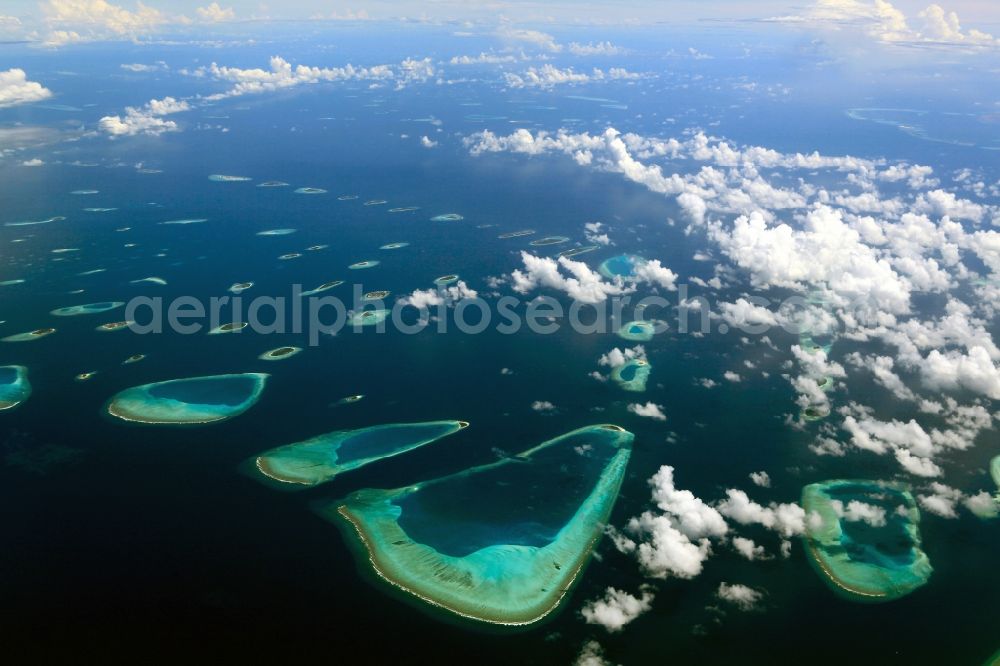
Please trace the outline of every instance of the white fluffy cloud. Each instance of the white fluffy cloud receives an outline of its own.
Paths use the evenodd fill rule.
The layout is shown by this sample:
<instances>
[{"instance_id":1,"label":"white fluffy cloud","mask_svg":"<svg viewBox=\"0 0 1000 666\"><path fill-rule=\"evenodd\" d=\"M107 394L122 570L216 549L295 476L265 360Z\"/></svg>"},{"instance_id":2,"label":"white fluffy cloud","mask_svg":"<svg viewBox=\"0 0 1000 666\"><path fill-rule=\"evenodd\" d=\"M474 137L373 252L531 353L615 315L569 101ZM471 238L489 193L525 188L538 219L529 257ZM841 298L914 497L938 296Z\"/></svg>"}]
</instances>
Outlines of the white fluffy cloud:
<instances>
[{"instance_id":1,"label":"white fluffy cloud","mask_svg":"<svg viewBox=\"0 0 1000 666\"><path fill-rule=\"evenodd\" d=\"M741 610L745 611L754 610L757 606L763 597L763 593L741 584L729 584L722 582L719 586L716 593L718 598L734 605Z\"/></svg>"},{"instance_id":2,"label":"white fluffy cloud","mask_svg":"<svg viewBox=\"0 0 1000 666\"><path fill-rule=\"evenodd\" d=\"M53 92L36 82L28 81L25 70L14 68L4 71L0 71L0 108L8 107L41 101L51 97Z\"/></svg>"},{"instance_id":3,"label":"white fluffy cloud","mask_svg":"<svg viewBox=\"0 0 1000 666\"><path fill-rule=\"evenodd\" d=\"M99 120L99 129L112 137L146 135L156 136L166 132L179 131L176 122L164 119L163 116L191 110L187 101L179 101L171 97L167 97L160 100L152 100L142 107L127 107L124 115L106 116Z\"/></svg>"},{"instance_id":4,"label":"white fluffy cloud","mask_svg":"<svg viewBox=\"0 0 1000 666\"><path fill-rule=\"evenodd\" d=\"M561 70L551 64L547 63L539 67L531 67L517 74L505 71L504 78L507 86L514 89L523 88L549 88L560 85L589 83L640 79L641 75L622 68L610 68L606 71L595 67L589 72L579 72L570 67Z\"/></svg>"},{"instance_id":5,"label":"white fluffy cloud","mask_svg":"<svg viewBox=\"0 0 1000 666\"><path fill-rule=\"evenodd\" d=\"M412 306L420 309L453 305L464 299L474 299L478 297L478 292L468 286L465 282L460 280L455 284L445 288L421 290L415 290L408 296L399 299L402 304Z\"/></svg>"},{"instance_id":6,"label":"white fluffy cloud","mask_svg":"<svg viewBox=\"0 0 1000 666\"><path fill-rule=\"evenodd\" d=\"M608 41L583 44L575 42L571 42L567 47L569 52L574 55L581 56L607 56L620 55L627 53L627 49L615 45Z\"/></svg>"},{"instance_id":7,"label":"white fluffy cloud","mask_svg":"<svg viewBox=\"0 0 1000 666\"><path fill-rule=\"evenodd\" d=\"M170 17L159 10L138 2L134 11L103 0L49 0L41 5L46 21L52 34L47 38L47 45L57 45L90 39L113 39L134 38L144 34L171 21Z\"/></svg>"},{"instance_id":8,"label":"white fluffy cloud","mask_svg":"<svg viewBox=\"0 0 1000 666\"><path fill-rule=\"evenodd\" d=\"M226 8L221 7L217 2L213 2L205 7L200 7L195 10L196 14L201 21L213 23L218 22L231 21L235 20L236 16L234 9L230 7Z\"/></svg>"},{"instance_id":9,"label":"white fluffy cloud","mask_svg":"<svg viewBox=\"0 0 1000 666\"><path fill-rule=\"evenodd\" d=\"M861 33L878 42L884 44L948 47L996 48L999 41L988 33L975 29L964 30L960 24L959 18L954 11L948 11L937 4L932 4L918 13L913 24L905 13L886 0L819 0L802 15L774 17L770 21L826 27L835 32L844 32L849 35Z\"/></svg>"},{"instance_id":10,"label":"white fluffy cloud","mask_svg":"<svg viewBox=\"0 0 1000 666\"><path fill-rule=\"evenodd\" d=\"M512 272L511 277L512 288L518 293L527 294L539 288L548 288L565 293L574 300L588 304L601 303L609 297L633 293L639 283L671 290L676 289L677 274L656 260L638 263L633 275L626 279L618 277L613 280L606 279L599 273L589 268L586 263L563 257L555 258L541 257L522 251L521 255L523 267Z\"/></svg>"},{"instance_id":11,"label":"white fluffy cloud","mask_svg":"<svg viewBox=\"0 0 1000 666\"><path fill-rule=\"evenodd\" d=\"M581 613L587 623L600 625L610 632L620 631L624 626L651 609L654 596L652 588L644 587L640 592L641 596L637 597L623 591L610 587L606 591L604 597L589 602L581 609Z\"/></svg>"},{"instance_id":12,"label":"white fluffy cloud","mask_svg":"<svg viewBox=\"0 0 1000 666\"><path fill-rule=\"evenodd\" d=\"M628 411L637 415L661 421L665 421L666 417L663 411L663 407L650 401L644 404L633 403L628 405Z\"/></svg>"},{"instance_id":13,"label":"white fluffy cloud","mask_svg":"<svg viewBox=\"0 0 1000 666\"><path fill-rule=\"evenodd\" d=\"M195 70L195 74L234 84L229 90L206 97L210 101L250 94L256 94L323 82L368 81L374 83L393 83L398 88L414 83L426 81L435 75L435 69L429 57L421 60L407 59L396 65L379 65L368 67L356 67L350 64L340 67L318 67L302 65L295 66L280 56L272 56L267 70L258 68L247 69L223 66L213 63L208 67Z\"/></svg>"},{"instance_id":14,"label":"white fluffy cloud","mask_svg":"<svg viewBox=\"0 0 1000 666\"><path fill-rule=\"evenodd\" d=\"M718 505L718 511L724 516L733 520L742 525L757 524L774 531L786 538L804 533L806 516L805 511L797 504L772 503L767 506L763 506L751 500L744 491L730 488L727 492L727 499Z\"/></svg>"}]
</instances>

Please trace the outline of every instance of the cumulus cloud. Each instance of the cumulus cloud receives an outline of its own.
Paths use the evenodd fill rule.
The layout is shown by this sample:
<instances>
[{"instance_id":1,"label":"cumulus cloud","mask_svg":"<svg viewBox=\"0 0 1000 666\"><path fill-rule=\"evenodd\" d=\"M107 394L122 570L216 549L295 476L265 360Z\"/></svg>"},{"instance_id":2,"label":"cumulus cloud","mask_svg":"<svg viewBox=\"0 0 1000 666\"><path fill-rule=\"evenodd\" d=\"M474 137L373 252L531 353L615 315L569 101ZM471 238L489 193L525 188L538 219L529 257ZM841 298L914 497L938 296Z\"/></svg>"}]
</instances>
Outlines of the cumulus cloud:
<instances>
[{"instance_id":1,"label":"cumulus cloud","mask_svg":"<svg viewBox=\"0 0 1000 666\"><path fill-rule=\"evenodd\" d=\"M247 69L223 66L213 63L208 67L195 70L195 74L235 84L231 89L206 97L210 101L250 94L257 94L324 82L367 81L375 83L393 83L398 88L430 79L435 73L434 66L429 58L419 60L407 59L396 65L377 65L369 67L356 67L350 64L340 67L318 67L302 65L295 66L280 56L271 56L269 69L251 68Z\"/></svg>"},{"instance_id":2,"label":"cumulus cloud","mask_svg":"<svg viewBox=\"0 0 1000 666\"><path fill-rule=\"evenodd\" d=\"M221 7L217 2L213 2L205 7L200 7L195 10L198 17L201 21L213 23L216 22L233 21L236 17L234 9L230 7L226 8Z\"/></svg>"},{"instance_id":3,"label":"cumulus cloud","mask_svg":"<svg viewBox=\"0 0 1000 666\"><path fill-rule=\"evenodd\" d=\"M631 519L626 527L626 531L641 540L638 543L625 535L617 533L612 533L613 542L620 551L626 553L634 553L640 565L646 574L655 578L675 577L685 579L694 578L702 572L704 562L712 552L709 539L702 539L695 543L675 527L669 517L646 512L639 516Z\"/></svg>"},{"instance_id":4,"label":"cumulus cloud","mask_svg":"<svg viewBox=\"0 0 1000 666\"><path fill-rule=\"evenodd\" d=\"M697 497L690 491L676 488L674 480L674 468L670 466L662 466L649 481L652 491L652 498L658 508L673 518L679 530L691 539L699 539L703 537L722 538L728 531L728 526L720 513Z\"/></svg>"},{"instance_id":5,"label":"cumulus cloud","mask_svg":"<svg viewBox=\"0 0 1000 666\"><path fill-rule=\"evenodd\" d=\"M559 85L576 84L639 79L641 75L622 68L610 68L606 71L595 67L589 72L579 72L570 67L563 69L558 68L551 64L547 63L539 67L531 67L519 73L505 72L504 77L507 86L514 89L523 88L551 88Z\"/></svg>"},{"instance_id":6,"label":"cumulus cloud","mask_svg":"<svg viewBox=\"0 0 1000 666\"><path fill-rule=\"evenodd\" d=\"M763 598L763 593L745 585L737 584L729 584L722 582L719 586L716 593L717 597L722 600L734 605L741 610L746 611L754 610Z\"/></svg>"},{"instance_id":7,"label":"cumulus cloud","mask_svg":"<svg viewBox=\"0 0 1000 666\"><path fill-rule=\"evenodd\" d=\"M505 55L482 52L475 56L464 55L452 57L448 63L452 65L471 65L494 64L502 64L518 62L520 58L512 55Z\"/></svg>"},{"instance_id":8,"label":"cumulus cloud","mask_svg":"<svg viewBox=\"0 0 1000 666\"><path fill-rule=\"evenodd\" d=\"M563 257L556 259L538 256L522 251L521 256L525 270L514 270L511 276L513 289L518 293L526 294L540 287L545 287L563 292L575 300L590 304L600 303L610 296L628 293L626 287L621 280L607 281L598 273L590 269L586 264Z\"/></svg>"},{"instance_id":9,"label":"cumulus cloud","mask_svg":"<svg viewBox=\"0 0 1000 666\"><path fill-rule=\"evenodd\" d=\"M534 401L531 405L531 410L538 412L551 412L556 410L556 406L552 402L546 401Z\"/></svg>"},{"instance_id":10,"label":"cumulus cloud","mask_svg":"<svg viewBox=\"0 0 1000 666\"><path fill-rule=\"evenodd\" d=\"M736 489L730 489L726 491L727 499L720 503L717 508L722 515L733 520L742 525L757 524L774 531L786 538L804 533L806 516L805 512L798 504L784 504L772 503L767 506L763 506L751 500L744 491Z\"/></svg>"},{"instance_id":11,"label":"cumulus cloud","mask_svg":"<svg viewBox=\"0 0 1000 666\"><path fill-rule=\"evenodd\" d=\"M604 597L586 603L581 610L582 615L588 624L599 624L610 632L620 631L624 626L651 609L654 593L651 587L646 586L641 589L641 596L637 597L623 591L610 587L606 590Z\"/></svg>"},{"instance_id":12,"label":"cumulus cloud","mask_svg":"<svg viewBox=\"0 0 1000 666\"><path fill-rule=\"evenodd\" d=\"M187 111L191 108L188 102L177 100L171 97L167 97L160 100L152 100L142 107L127 107L124 115L106 116L99 120L99 129L112 137L143 135L157 136L166 132L179 131L177 123L171 120L165 120L163 116Z\"/></svg>"},{"instance_id":13,"label":"cumulus cloud","mask_svg":"<svg viewBox=\"0 0 1000 666\"><path fill-rule=\"evenodd\" d=\"M581 650L573 666L612 666L611 662L606 659L601 645L595 641L589 641L582 646Z\"/></svg>"},{"instance_id":14,"label":"cumulus cloud","mask_svg":"<svg viewBox=\"0 0 1000 666\"><path fill-rule=\"evenodd\" d=\"M600 273L589 268L586 263L564 257L554 258L537 256L522 250L521 256L523 267L512 272L511 277L512 288L518 293L527 294L539 288L548 288L565 293L571 298L582 303L591 304L601 303L609 297L633 293L639 283L671 290L676 289L677 274L656 260L639 263L636 267L633 275L625 279L618 277L612 280L605 279Z\"/></svg>"},{"instance_id":15,"label":"cumulus cloud","mask_svg":"<svg viewBox=\"0 0 1000 666\"><path fill-rule=\"evenodd\" d=\"M77 41L93 39L121 39L136 38L170 22L170 17L156 9L138 2L134 11L103 0L49 0L41 6L51 33L46 41L47 45L56 46Z\"/></svg>"},{"instance_id":16,"label":"cumulus cloud","mask_svg":"<svg viewBox=\"0 0 1000 666\"><path fill-rule=\"evenodd\" d=\"M759 487L769 488L771 485L771 479L769 475L766 471L762 471L758 472L752 472L749 476L752 482Z\"/></svg>"},{"instance_id":17,"label":"cumulus cloud","mask_svg":"<svg viewBox=\"0 0 1000 666\"><path fill-rule=\"evenodd\" d=\"M996 48L999 41L988 33L975 29L964 30L955 11L948 11L937 4L932 4L916 15L914 24L902 11L886 0L819 0L803 14L775 17L769 21L794 24L806 24L828 28L837 33L843 31L852 35L860 33L881 44L909 46L935 47Z\"/></svg>"},{"instance_id":18,"label":"cumulus cloud","mask_svg":"<svg viewBox=\"0 0 1000 666\"><path fill-rule=\"evenodd\" d=\"M37 82L29 81L24 70L15 68L0 72L0 108L4 108L41 101L52 97L52 92Z\"/></svg>"},{"instance_id":19,"label":"cumulus cloud","mask_svg":"<svg viewBox=\"0 0 1000 666\"><path fill-rule=\"evenodd\" d=\"M672 467L664 466L649 480L653 500L661 513L647 511L629 520L623 533L609 528L609 533L615 545L621 552L634 554L644 572L653 578L694 578L702 572L703 564L711 554L711 539L723 537L729 529L719 512L688 491L679 489L675 486Z\"/></svg>"},{"instance_id":20,"label":"cumulus cloud","mask_svg":"<svg viewBox=\"0 0 1000 666\"><path fill-rule=\"evenodd\" d=\"M633 403L628 405L628 411L637 415L661 421L665 421L666 417L663 411L663 407L652 402L648 402L644 404Z\"/></svg>"},{"instance_id":21,"label":"cumulus cloud","mask_svg":"<svg viewBox=\"0 0 1000 666\"><path fill-rule=\"evenodd\" d=\"M758 546L752 539L737 536L732 539L732 545L735 551L747 560L754 561L768 558L766 552L763 546Z\"/></svg>"},{"instance_id":22,"label":"cumulus cloud","mask_svg":"<svg viewBox=\"0 0 1000 666\"><path fill-rule=\"evenodd\" d=\"M615 45L608 41L583 44L575 42L571 42L567 47L569 52L574 55L581 56L606 56L621 55L627 53L627 49Z\"/></svg>"},{"instance_id":23,"label":"cumulus cloud","mask_svg":"<svg viewBox=\"0 0 1000 666\"><path fill-rule=\"evenodd\" d=\"M497 35L502 39L506 41L532 46L544 51L556 53L563 51L563 46L557 42L552 35L537 30L513 28L509 26L505 26L497 31Z\"/></svg>"},{"instance_id":24,"label":"cumulus cloud","mask_svg":"<svg viewBox=\"0 0 1000 666\"><path fill-rule=\"evenodd\" d=\"M455 284L445 288L418 290L413 291L410 295L399 299L402 304L412 306L419 309L428 309L432 307L453 305L464 299L474 299L478 297L478 292L468 286L465 282L460 280Z\"/></svg>"},{"instance_id":25,"label":"cumulus cloud","mask_svg":"<svg viewBox=\"0 0 1000 666\"><path fill-rule=\"evenodd\" d=\"M426 148L434 148L439 144L435 141L430 139L427 135L423 135L420 140L421 145Z\"/></svg>"}]
</instances>

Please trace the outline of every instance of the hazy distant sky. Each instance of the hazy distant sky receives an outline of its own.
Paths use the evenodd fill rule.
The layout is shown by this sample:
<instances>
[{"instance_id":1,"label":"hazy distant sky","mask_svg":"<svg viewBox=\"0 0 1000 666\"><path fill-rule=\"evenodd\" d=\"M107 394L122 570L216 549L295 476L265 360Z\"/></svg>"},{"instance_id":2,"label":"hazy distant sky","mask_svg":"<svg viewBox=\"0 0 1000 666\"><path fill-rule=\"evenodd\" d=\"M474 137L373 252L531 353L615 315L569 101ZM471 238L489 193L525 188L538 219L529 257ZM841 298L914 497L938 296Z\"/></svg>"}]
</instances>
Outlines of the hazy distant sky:
<instances>
[{"instance_id":1,"label":"hazy distant sky","mask_svg":"<svg viewBox=\"0 0 1000 666\"><path fill-rule=\"evenodd\" d=\"M270 17L278 19L310 18L319 15L351 16L363 12L372 18L419 17L424 16L434 19L468 19L479 20L502 17L519 22L571 22L575 20L619 22L626 19L673 21L684 21L702 18L759 18L800 13L813 4L807 0L800 2L729 0L589 0L548 2L537 0L407 0L399 2L379 1L370 2L330 0L224 0L217 3L224 9L232 8L237 18L257 18ZM1000 23L1000 11L995 0L939 0L938 4L948 11L956 12L964 24L976 23L985 24ZM41 19L48 0L5 0L0 6L0 13L25 19ZM211 4L203 0L145 0L144 5L174 14L195 15L196 9ZM908 15L915 14L932 3L928 0L892 0L892 4ZM133 0L110 0L110 4L134 11L138 4ZM101 4L108 0L71 0L79 4Z\"/></svg>"}]
</instances>

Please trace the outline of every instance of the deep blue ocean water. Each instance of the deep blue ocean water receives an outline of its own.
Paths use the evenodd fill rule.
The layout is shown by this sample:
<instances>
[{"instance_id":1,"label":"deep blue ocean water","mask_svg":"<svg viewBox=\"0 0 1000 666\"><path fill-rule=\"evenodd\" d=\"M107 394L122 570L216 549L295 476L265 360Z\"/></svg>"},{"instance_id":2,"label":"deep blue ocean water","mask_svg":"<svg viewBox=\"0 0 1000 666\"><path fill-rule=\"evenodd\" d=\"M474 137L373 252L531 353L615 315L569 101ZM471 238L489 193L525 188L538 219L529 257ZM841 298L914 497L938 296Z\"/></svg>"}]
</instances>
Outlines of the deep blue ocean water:
<instances>
[{"instance_id":1,"label":"deep blue ocean water","mask_svg":"<svg viewBox=\"0 0 1000 666\"><path fill-rule=\"evenodd\" d=\"M582 623L578 609L610 586L634 590L642 580L633 561L605 542L561 612L540 625L511 632L471 626L400 598L354 560L339 530L311 512L308 504L366 487L396 487L478 466L590 423L618 423L636 434L633 456L612 521L619 525L649 506L647 480L663 463L675 466L678 485L709 499L746 484L748 472L769 469L774 486L754 491L757 501L795 501L806 483L842 476L891 476L896 467L885 458L817 459L806 448L813 434L785 427L794 397L776 358L738 344L736 334L695 337L666 332L645 345L653 368L647 392L637 397L587 377L603 353L624 343L612 333L500 334L343 332L309 348L300 334L148 335L93 330L122 312L58 319L47 313L61 306L137 297L224 296L234 282L254 281L246 296L289 296L291 285L347 280L329 294L389 289L395 296L430 287L435 277L455 272L473 288L488 294L487 278L511 272L532 239L562 234L583 245L583 223L601 219L615 226L617 246L577 257L592 267L622 251L659 259L683 276L711 277L711 265L691 259L697 242L663 221L679 214L674 203L616 175L581 169L563 157L470 156L455 137L487 128L506 133L515 127L663 132L719 121L713 132L774 148L909 159L957 168L996 159L972 147L925 141L887 125L851 119L847 108L914 105L910 89L870 99L879 82L793 101L730 109L730 100L707 86L664 91L666 78L632 87L501 93L486 85L424 86L396 92L356 85L306 87L283 95L241 98L191 112L184 123L224 124L230 131L204 130L110 142L100 137L53 145L44 170L1 165L2 222L64 216L66 220L32 227L0 227L1 279L26 278L25 284L0 288L0 334L56 326L59 332L38 342L0 345L0 364L28 365L35 394L20 409L0 416L0 448L44 457L65 446L79 453L40 472L0 463L0 504L3 515L0 580L5 651L12 655L186 653L220 657L276 655L296 662L316 653L349 663L386 662L569 663L587 638L598 637L616 663L845 663L978 664L997 648L997 615L987 610L1000 583L996 559L1000 535L971 516L922 522L923 545L936 569L927 587L889 605L858 605L836 598L811 569L798 542L789 561L747 562L721 547L697 580L664 582L654 608L619 637ZM67 129L155 97L204 92L204 83L172 73L140 78L119 72L119 62L167 60L182 66L215 61L261 67L269 55L340 64L313 35L285 42L222 50L173 47L90 47L68 63L53 54L6 46L11 58L51 84L71 111L34 107L1 111L0 119ZM441 419L468 420L470 427L422 449L357 470L301 494L278 493L239 474L237 465L255 453L332 430ZM170 378L241 372L272 373L260 403L236 420L203 428L151 428L125 424L101 415L107 399L124 388ZM351 60L373 64L431 51L405 30L398 40L343 39ZM768 590L764 612L722 614L712 608L718 582L736 580ZM701 391L693 378L717 376L743 358L771 368L771 379ZM666 424L636 417L625 408L639 397L666 406ZM305 353L277 364L256 360L261 352L285 345L306 346ZM978 447L957 458L970 474L985 468L989 447ZM639 54L628 67L677 69ZM476 50L446 37L439 55ZM252 177L247 183L210 182L215 173ZM436 150L423 149L412 138L425 134L442 141ZM725 77L724 62L708 62L702 75ZM430 217L453 211L465 216L462 222L431 222ZM537 236L500 240L498 234L536 228ZM286 226L295 234L258 238L256 232ZM379 259L378 267L355 273L348 264ZM533 412L534 400L552 401L555 413ZM296 187L326 188L326 195L294 195ZM290 188L256 188L256 182L286 180ZM159 222L206 217L206 223L178 226ZM744 530L775 551L774 536ZM569 96L608 99L627 110ZM336 404L353 393L367 396L353 405ZM131 281L152 276L167 280L163 286ZM410 245L390 252L378 249L391 241ZM869 399L890 417L894 405ZM786 349L795 337L773 339ZM121 365L138 352L145 361ZM136 163L163 173L139 173ZM553 255L566 244L538 250ZM86 383L73 377L96 370Z\"/></svg>"}]
</instances>

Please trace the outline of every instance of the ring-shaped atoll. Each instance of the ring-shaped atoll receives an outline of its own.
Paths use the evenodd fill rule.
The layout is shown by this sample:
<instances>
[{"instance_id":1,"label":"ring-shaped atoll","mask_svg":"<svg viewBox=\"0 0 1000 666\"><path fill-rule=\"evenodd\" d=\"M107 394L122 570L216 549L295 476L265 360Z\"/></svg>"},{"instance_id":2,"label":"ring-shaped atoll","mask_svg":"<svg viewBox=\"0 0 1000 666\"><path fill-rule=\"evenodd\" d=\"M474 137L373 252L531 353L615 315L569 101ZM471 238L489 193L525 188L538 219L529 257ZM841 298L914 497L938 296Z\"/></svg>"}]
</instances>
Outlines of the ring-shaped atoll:
<instances>
[{"instance_id":1,"label":"ring-shaped atoll","mask_svg":"<svg viewBox=\"0 0 1000 666\"><path fill-rule=\"evenodd\" d=\"M303 351L301 347L285 346L266 351L258 357L260 360L269 361L277 361L286 359L296 355Z\"/></svg>"},{"instance_id":2,"label":"ring-shaped atoll","mask_svg":"<svg viewBox=\"0 0 1000 666\"><path fill-rule=\"evenodd\" d=\"M251 282L241 282L239 283L235 283L227 290L234 294L239 294L253 287L255 283Z\"/></svg>"},{"instance_id":3,"label":"ring-shaped atoll","mask_svg":"<svg viewBox=\"0 0 1000 666\"><path fill-rule=\"evenodd\" d=\"M621 365L614 368L611 373L611 377L622 389L632 392L642 392L646 390L647 381L651 371L651 366L647 360L634 358Z\"/></svg>"},{"instance_id":4,"label":"ring-shaped atoll","mask_svg":"<svg viewBox=\"0 0 1000 666\"><path fill-rule=\"evenodd\" d=\"M127 389L112 397L107 406L107 411L110 415L126 421L156 425L196 425L223 421L243 413L257 402L265 387L269 375L262 373L243 373L178 379L148 384Z\"/></svg>"},{"instance_id":5,"label":"ring-shaped atoll","mask_svg":"<svg viewBox=\"0 0 1000 666\"><path fill-rule=\"evenodd\" d=\"M814 567L835 592L851 600L870 602L890 601L907 595L927 582L933 570L926 554L922 551L919 530L920 513L913 495L904 484L864 480L834 480L807 485L803 490L802 506L808 517L804 539L807 552ZM851 502L859 502L878 509L880 520L847 520L843 509Z\"/></svg>"},{"instance_id":6,"label":"ring-shaped atoll","mask_svg":"<svg viewBox=\"0 0 1000 666\"><path fill-rule=\"evenodd\" d=\"M569 241L570 237L560 236L549 236L528 243L532 246L540 247L565 243Z\"/></svg>"},{"instance_id":7,"label":"ring-shaped atoll","mask_svg":"<svg viewBox=\"0 0 1000 666\"><path fill-rule=\"evenodd\" d=\"M52 310L50 314L63 317L101 313L109 311L125 305L125 302L101 302L74 306L70 306L59 308Z\"/></svg>"},{"instance_id":8,"label":"ring-shaped atoll","mask_svg":"<svg viewBox=\"0 0 1000 666\"><path fill-rule=\"evenodd\" d=\"M229 333L236 333L241 331L246 328L249 324L248 322L232 322L217 326L208 332L209 335L215 335Z\"/></svg>"},{"instance_id":9,"label":"ring-shaped atoll","mask_svg":"<svg viewBox=\"0 0 1000 666\"><path fill-rule=\"evenodd\" d=\"M364 301L375 301L382 300L388 297L392 293L387 290L377 290L364 293L362 299Z\"/></svg>"},{"instance_id":10,"label":"ring-shaped atoll","mask_svg":"<svg viewBox=\"0 0 1000 666\"><path fill-rule=\"evenodd\" d=\"M635 320L627 323L620 327L616 333L620 337L626 340L640 342L647 342L653 339L657 331L657 326L662 322L641 320Z\"/></svg>"},{"instance_id":11,"label":"ring-shaped atoll","mask_svg":"<svg viewBox=\"0 0 1000 666\"><path fill-rule=\"evenodd\" d=\"M381 261L375 260L365 260L363 261L357 262L347 267L351 270L360 270L372 268L379 265Z\"/></svg>"},{"instance_id":12,"label":"ring-shaped atoll","mask_svg":"<svg viewBox=\"0 0 1000 666\"><path fill-rule=\"evenodd\" d=\"M298 194L309 195L315 195L324 194L328 191L320 188L306 187L302 187L295 190L294 193Z\"/></svg>"},{"instance_id":13,"label":"ring-shaped atoll","mask_svg":"<svg viewBox=\"0 0 1000 666\"><path fill-rule=\"evenodd\" d=\"M283 236L292 234L297 232L297 229L291 228L280 228L276 229L271 229L260 231L255 234L258 236Z\"/></svg>"},{"instance_id":14,"label":"ring-shaped atoll","mask_svg":"<svg viewBox=\"0 0 1000 666\"><path fill-rule=\"evenodd\" d=\"M627 255L623 254L611 258L604 261L599 268L599 272L605 277L609 279L622 278L630 278L634 276L637 268L643 265L647 261L643 258L635 255Z\"/></svg>"},{"instance_id":15,"label":"ring-shaped atoll","mask_svg":"<svg viewBox=\"0 0 1000 666\"><path fill-rule=\"evenodd\" d=\"M12 409L25 401L30 397L32 389L28 377L28 371L26 367L17 365L0 366L0 412Z\"/></svg>"},{"instance_id":16,"label":"ring-shaped atoll","mask_svg":"<svg viewBox=\"0 0 1000 666\"><path fill-rule=\"evenodd\" d=\"M501 239L508 239L521 237L528 236L535 234L536 230L526 229L501 234L496 238Z\"/></svg>"},{"instance_id":17,"label":"ring-shaped atoll","mask_svg":"<svg viewBox=\"0 0 1000 666\"><path fill-rule=\"evenodd\" d=\"M358 559L367 560L383 580L429 604L473 620L504 625L526 625L540 620L557 608L579 578L603 532L626 471L634 436L616 425L589 426L555 438L518 455L447 476L392 490L365 489L355 492L342 501L319 505L319 514L344 526Z\"/></svg>"},{"instance_id":18,"label":"ring-shaped atoll","mask_svg":"<svg viewBox=\"0 0 1000 666\"><path fill-rule=\"evenodd\" d=\"M394 242L382 246L378 249L385 250L392 250L404 248L411 244L407 242Z\"/></svg>"},{"instance_id":19,"label":"ring-shaped atoll","mask_svg":"<svg viewBox=\"0 0 1000 666\"><path fill-rule=\"evenodd\" d=\"M433 283L437 286L446 286L452 284L456 282L460 279L458 274L450 274L448 275L441 276L433 280Z\"/></svg>"},{"instance_id":20,"label":"ring-shaped atoll","mask_svg":"<svg viewBox=\"0 0 1000 666\"><path fill-rule=\"evenodd\" d=\"M283 484L314 486L327 482L339 474L385 458L393 457L437 441L466 427L468 423L460 421L436 421L420 423L387 424L352 430L330 432L307 440L275 448L255 457L255 466L260 475Z\"/></svg>"},{"instance_id":21,"label":"ring-shaped atoll","mask_svg":"<svg viewBox=\"0 0 1000 666\"><path fill-rule=\"evenodd\" d=\"M465 219L462 215L455 213L448 213L435 216L431 218L431 222L446 222L461 221Z\"/></svg>"},{"instance_id":22,"label":"ring-shaped atoll","mask_svg":"<svg viewBox=\"0 0 1000 666\"><path fill-rule=\"evenodd\" d=\"M996 456L991 460L990 467L990 473L993 480L996 485L1000 490L1000 456Z\"/></svg>"}]
</instances>

